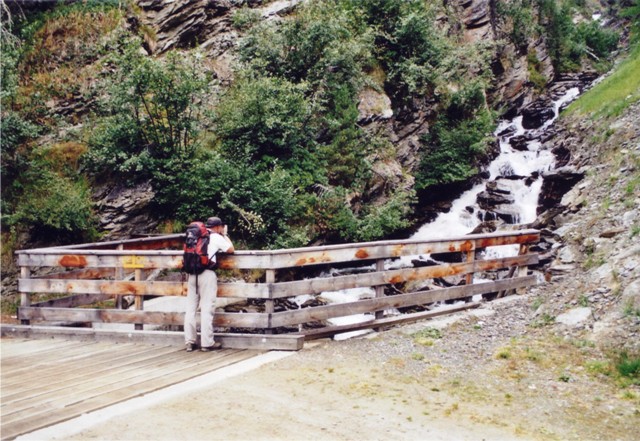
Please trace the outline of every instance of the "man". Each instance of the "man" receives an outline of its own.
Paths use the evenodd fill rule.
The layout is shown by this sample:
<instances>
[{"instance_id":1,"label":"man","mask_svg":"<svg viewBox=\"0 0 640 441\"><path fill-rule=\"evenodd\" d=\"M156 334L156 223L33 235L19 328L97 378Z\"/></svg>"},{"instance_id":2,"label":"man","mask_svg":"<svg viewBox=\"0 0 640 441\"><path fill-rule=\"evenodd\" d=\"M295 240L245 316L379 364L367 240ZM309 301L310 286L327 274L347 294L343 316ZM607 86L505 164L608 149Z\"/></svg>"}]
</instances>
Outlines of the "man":
<instances>
[{"instance_id":1,"label":"man","mask_svg":"<svg viewBox=\"0 0 640 441\"><path fill-rule=\"evenodd\" d=\"M196 312L199 304L201 311L201 351L206 352L221 348L221 343L214 342L213 315L217 293L217 276L213 269L207 269L198 275L189 275L188 285L187 304L184 325L186 352L194 351L197 337L196 324ZM209 258L213 266L215 266L217 252L234 253L234 247L227 235L227 227L219 217L211 217L204 223L210 234L208 249Z\"/></svg>"}]
</instances>

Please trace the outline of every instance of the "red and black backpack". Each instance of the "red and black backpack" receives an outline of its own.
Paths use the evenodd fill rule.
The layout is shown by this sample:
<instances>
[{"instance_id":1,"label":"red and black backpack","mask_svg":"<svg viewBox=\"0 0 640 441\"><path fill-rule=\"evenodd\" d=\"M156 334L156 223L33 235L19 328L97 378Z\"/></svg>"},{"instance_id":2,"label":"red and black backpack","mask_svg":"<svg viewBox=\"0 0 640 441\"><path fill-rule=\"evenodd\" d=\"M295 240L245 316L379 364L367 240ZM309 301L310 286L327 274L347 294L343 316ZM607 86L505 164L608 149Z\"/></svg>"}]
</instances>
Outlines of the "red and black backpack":
<instances>
[{"instance_id":1,"label":"red and black backpack","mask_svg":"<svg viewBox=\"0 0 640 441\"><path fill-rule=\"evenodd\" d=\"M210 261L208 254L208 248L210 237L209 232L203 222L193 222L186 228L185 239L183 249L183 271L189 274L200 274L206 269L215 269L215 263Z\"/></svg>"}]
</instances>

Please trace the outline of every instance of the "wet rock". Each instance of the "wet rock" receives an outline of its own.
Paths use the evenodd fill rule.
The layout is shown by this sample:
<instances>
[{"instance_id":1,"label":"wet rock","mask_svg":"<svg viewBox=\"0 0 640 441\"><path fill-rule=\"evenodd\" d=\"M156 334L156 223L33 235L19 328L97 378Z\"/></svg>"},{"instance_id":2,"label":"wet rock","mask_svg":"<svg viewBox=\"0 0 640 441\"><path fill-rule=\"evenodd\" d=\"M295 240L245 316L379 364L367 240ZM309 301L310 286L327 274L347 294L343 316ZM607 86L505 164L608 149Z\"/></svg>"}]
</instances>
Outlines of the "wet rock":
<instances>
[{"instance_id":1,"label":"wet rock","mask_svg":"<svg viewBox=\"0 0 640 441\"><path fill-rule=\"evenodd\" d=\"M522 124L525 129L535 129L540 127L547 121L553 118L555 114L552 101L548 98L544 97L537 100L522 109Z\"/></svg>"},{"instance_id":2,"label":"wet rock","mask_svg":"<svg viewBox=\"0 0 640 441\"><path fill-rule=\"evenodd\" d=\"M528 144L531 140L531 138L527 135L520 135L512 137L509 141L509 143L513 149L520 151L525 151L529 150L528 145Z\"/></svg>"}]
</instances>

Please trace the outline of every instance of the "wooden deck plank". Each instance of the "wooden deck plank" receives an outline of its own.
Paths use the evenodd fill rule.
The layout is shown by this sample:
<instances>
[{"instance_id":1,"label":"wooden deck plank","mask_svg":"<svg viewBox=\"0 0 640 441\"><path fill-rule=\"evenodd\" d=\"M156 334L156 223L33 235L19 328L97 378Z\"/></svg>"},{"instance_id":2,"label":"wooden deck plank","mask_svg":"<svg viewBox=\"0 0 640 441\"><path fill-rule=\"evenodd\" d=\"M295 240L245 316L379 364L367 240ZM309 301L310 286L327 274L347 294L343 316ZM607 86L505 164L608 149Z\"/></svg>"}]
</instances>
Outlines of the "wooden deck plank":
<instances>
[{"instance_id":1,"label":"wooden deck plank","mask_svg":"<svg viewBox=\"0 0 640 441\"><path fill-rule=\"evenodd\" d=\"M250 358L256 354L246 350L239 350L233 358L227 357L224 362L215 364L207 363L202 363L195 369L183 369L177 372L171 377L163 376L145 380L133 385L124 385L118 389L83 400L72 403L64 407L56 407L49 405L38 407L36 413L28 413L23 419L8 421L3 418L3 439L9 439L25 432L25 427L31 431L78 416L78 415L92 411L148 393L234 363Z\"/></svg>"},{"instance_id":2,"label":"wooden deck plank","mask_svg":"<svg viewBox=\"0 0 640 441\"><path fill-rule=\"evenodd\" d=\"M114 356L112 345L101 343L101 347L93 351L84 350L84 352L64 358L62 362L69 362L70 365L65 372L78 371L103 362L106 360L115 361L140 353L141 348L132 344L120 345L118 355ZM6 382L11 385L14 379L24 382L34 379L40 380L48 380L52 377L59 375L60 367L60 360L51 360L45 359L37 366L26 366L10 369L4 372L3 377L3 388ZM146 352L153 352L158 350L153 346L141 350Z\"/></svg>"},{"instance_id":3,"label":"wooden deck plank","mask_svg":"<svg viewBox=\"0 0 640 441\"><path fill-rule=\"evenodd\" d=\"M104 364L100 372L92 371L90 376L85 374L81 375L65 373L62 368L61 381L54 385L49 385L45 383L41 383L39 388L17 397L12 398L10 402L5 403L4 396L2 406L8 409L3 413L3 420L8 421L12 418L12 414L28 408L35 404L42 404L55 401L61 402L70 396L78 397L85 393L91 393L95 390L99 393L114 385L135 381L138 377L153 376L158 372L162 373L167 371L163 367L168 363L180 364L185 355L178 353L174 347L170 352L161 352L151 356L146 356L126 364L115 366L108 362Z\"/></svg>"},{"instance_id":4,"label":"wooden deck plank","mask_svg":"<svg viewBox=\"0 0 640 441\"><path fill-rule=\"evenodd\" d=\"M124 372L126 367L130 370L142 368L149 364L154 363L157 358L175 352L176 348L150 348L142 351L138 348L137 353L128 353L121 357L107 357L89 365L78 366L74 363L63 362L57 366L57 374L55 365L51 367L53 379L49 376L45 377L31 376L25 376L23 383L19 378L14 380L6 389L2 388L3 398L3 405L10 401L14 400L14 394L23 397L26 395L37 395L39 391L56 391L68 384L70 378L75 380L75 385L83 382L85 377L84 372L89 370L92 376L101 375L114 372L114 363L117 363L117 372ZM143 363L145 357L152 358L148 363ZM131 366L136 361L137 365ZM25 387L26 382L30 385Z\"/></svg>"},{"instance_id":5,"label":"wooden deck plank","mask_svg":"<svg viewBox=\"0 0 640 441\"><path fill-rule=\"evenodd\" d=\"M2 353L2 361L1 363L3 368L12 366L16 362L23 364L27 360L36 361L42 358L42 356L50 357L55 356L56 353L62 353L75 347L80 347L82 346L81 342L57 340L48 340L44 341L38 341L38 345L29 345L25 342L19 342L19 348L13 348L6 354Z\"/></svg>"},{"instance_id":6,"label":"wooden deck plank","mask_svg":"<svg viewBox=\"0 0 640 441\"><path fill-rule=\"evenodd\" d=\"M1 440L10 440L20 435L126 400L157 390L250 358L265 352L259 350L225 349L211 353L186 353L181 346L153 346L133 343L117 344L55 340L32 340L0 338L2 362L2 387L0 413L2 421ZM59 356L67 349L75 355L69 357ZM12 361L5 370L5 357ZM5 375L9 381L5 388ZM38 373L44 374L39 379ZM20 385L21 378L25 381Z\"/></svg>"},{"instance_id":7,"label":"wooden deck plank","mask_svg":"<svg viewBox=\"0 0 640 441\"><path fill-rule=\"evenodd\" d=\"M45 376L47 368L58 366L59 363L74 360L80 360L86 357L90 357L95 354L96 357L110 353L109 345L102 343L99 345L95 343L90 346L79 344L79 345L57 348L55 352L49 353L41 353L36 358L27 356L18 357L8 363L2 362L2 367L5 371L3 377L3 386L5 381L9 381L15 377L22 379L26 379L30 375ZM133 348L133 344L128 346ZM126 350L123 346L122 350Z\"/></svg>"}]
</instances>

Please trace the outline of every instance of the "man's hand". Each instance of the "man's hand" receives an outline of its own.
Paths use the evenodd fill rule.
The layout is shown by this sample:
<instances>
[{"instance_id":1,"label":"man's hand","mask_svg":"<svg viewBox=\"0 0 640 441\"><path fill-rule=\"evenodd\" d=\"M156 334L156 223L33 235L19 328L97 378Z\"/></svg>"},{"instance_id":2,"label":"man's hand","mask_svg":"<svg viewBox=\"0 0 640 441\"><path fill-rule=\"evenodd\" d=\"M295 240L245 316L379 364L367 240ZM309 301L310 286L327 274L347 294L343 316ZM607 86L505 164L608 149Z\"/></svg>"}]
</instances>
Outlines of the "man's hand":
<instances>
[{"instance_id":1,"label":"man's hand","mask_svg":"<svg viewBox=\"0 0 640 441\"><path fill-rule=\"evenodd\" d=\"M226 225L224 225L223 234L225 236L229 235L228 234L228 226Z\"/></svg>"}]
</instances>

